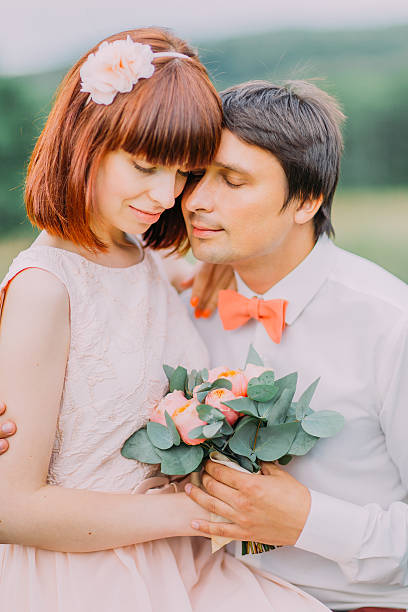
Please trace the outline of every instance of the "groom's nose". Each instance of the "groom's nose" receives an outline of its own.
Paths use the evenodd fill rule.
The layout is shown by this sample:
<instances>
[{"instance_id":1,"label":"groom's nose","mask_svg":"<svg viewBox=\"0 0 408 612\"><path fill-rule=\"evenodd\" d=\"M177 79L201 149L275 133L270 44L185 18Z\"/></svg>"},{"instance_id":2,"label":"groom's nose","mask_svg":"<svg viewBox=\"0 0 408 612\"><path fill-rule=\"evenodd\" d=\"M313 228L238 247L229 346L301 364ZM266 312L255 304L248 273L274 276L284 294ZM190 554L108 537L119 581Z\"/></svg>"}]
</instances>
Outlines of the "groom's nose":
<instances>
[{"instance_id":1,"label":"groom's nose","mask_svg":"<svg viewBox=\"0 0 408 612\"><path fill-rule=\"evenodd\" d=\"M200 181L186 189L182 200L182 204L185 211L191 212L204 211L209 212L213 210L214 206L214 190L212 189L211 182L205 175Z\"/></svg>"}]
</instances>

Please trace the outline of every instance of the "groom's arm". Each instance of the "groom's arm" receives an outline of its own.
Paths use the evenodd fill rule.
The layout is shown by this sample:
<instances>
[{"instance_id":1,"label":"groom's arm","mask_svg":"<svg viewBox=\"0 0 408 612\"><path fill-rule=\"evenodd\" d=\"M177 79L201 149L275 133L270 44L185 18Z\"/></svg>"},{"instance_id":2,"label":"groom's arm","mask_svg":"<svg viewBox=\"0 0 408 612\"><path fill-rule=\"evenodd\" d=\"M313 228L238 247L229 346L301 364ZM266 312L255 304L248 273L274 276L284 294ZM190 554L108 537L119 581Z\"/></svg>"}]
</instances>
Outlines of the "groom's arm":
<instances>
[{"instance_id":1,"label":"groom's arm","mask_svg":"<svg viewBox=\"0 0 408 612\"><path fill-rule=\"evenodd\" d=\"M207 464L204 480L205 492L193 487L190 495L204 507L227 518L233 524L222 524L199 522L199 529L205 533L228 536L236 539L253 540L265 543L290 545L320 555L337 563L350 582L375 583L408 586L408 504L397 500L385 508L373 503L362 506L315 491L310 491L310 511L306 512L307 505L305 487L286 472L273 465L274 472L262 476L239 474L223 466ZM402 321L395 326L393 337L388 339L388 349L380 352L379 359L383 365L378 371L378 413L379 423L384 433L388 454L400 472L400 488L408 492L408 321ZM295 526L291 532L289 525Z\"/></svg>"}]
</instances>

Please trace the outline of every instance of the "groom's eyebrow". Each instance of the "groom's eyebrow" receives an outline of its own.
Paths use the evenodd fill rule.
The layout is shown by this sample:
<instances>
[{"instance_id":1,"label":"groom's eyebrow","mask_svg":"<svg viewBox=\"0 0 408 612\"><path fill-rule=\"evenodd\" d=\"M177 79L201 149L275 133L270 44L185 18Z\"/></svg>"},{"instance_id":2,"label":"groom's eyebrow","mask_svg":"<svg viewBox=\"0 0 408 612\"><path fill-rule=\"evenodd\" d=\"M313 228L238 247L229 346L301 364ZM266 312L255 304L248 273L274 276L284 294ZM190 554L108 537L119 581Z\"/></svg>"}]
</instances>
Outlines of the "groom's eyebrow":
<instances>
[{"instance_id":1,"label":"groom's eyebrow","mask_svg":"<svg viewBox=\"0 0 408 612\"><path fill-rule=\"evenodd\" d=\"M212 164L218 168L226 169L227 170L241 174L249 175L249 171L243 168L238 165L232 165L224 163L221 161L214 161Z\"/></svg>"}]
</instances>

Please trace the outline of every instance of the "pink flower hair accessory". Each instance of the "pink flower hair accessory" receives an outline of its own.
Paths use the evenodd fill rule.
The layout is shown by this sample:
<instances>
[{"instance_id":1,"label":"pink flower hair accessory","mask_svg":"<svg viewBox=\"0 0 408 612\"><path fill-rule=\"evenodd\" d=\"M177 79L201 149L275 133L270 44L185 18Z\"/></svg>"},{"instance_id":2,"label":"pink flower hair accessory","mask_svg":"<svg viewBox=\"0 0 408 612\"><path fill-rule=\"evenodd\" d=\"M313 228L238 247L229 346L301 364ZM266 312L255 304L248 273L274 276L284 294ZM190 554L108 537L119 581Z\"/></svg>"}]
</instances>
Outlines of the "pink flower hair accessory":
<instances>
[{"instance_id":1,"label":"pink flower hair accessory","mask_svg":"<svg viewBox=\"0 0 408 612\"><path fill-rule=\"evenodd\" d=\"M87 58L80 69L81 83L81 91L90 94L87 103L92 99L95 103L107 105L111 104L118 93L130 92L135 84L142 78L150 78L156 69L152 62L157 57L174 57L191 59L189 56L175 52L153 52L150 45L134 42L128 35L126 40L118 40L111 42L104 41L95 53L91 53Z\"/></svg>"}]
</instances>

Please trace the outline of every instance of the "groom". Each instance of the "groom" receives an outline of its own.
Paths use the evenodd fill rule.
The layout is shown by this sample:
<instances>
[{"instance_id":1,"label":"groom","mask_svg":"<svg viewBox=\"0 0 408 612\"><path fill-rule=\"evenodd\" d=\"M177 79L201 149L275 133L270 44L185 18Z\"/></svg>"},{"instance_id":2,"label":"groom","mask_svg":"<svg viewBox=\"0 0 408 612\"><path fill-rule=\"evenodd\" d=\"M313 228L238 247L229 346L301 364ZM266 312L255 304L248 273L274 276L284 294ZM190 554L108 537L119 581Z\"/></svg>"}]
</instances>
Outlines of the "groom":
<instances>
[{"instance_id":1,"label":"groom","mask_svg":"<svg viewBox=\"0 0 408 612\"><path fill-rule=\"evenodd\" d=\"M197 320L197 326L210 351L213 365L242 366L251 343L278 377L298 370L300 391L321 375L321 379L312 403L313 409L334 409L344 414L347 423L341 434L316 446L307 456L296 458L284 468L265 463L262 476L240 474L222 466L207 464L203 491L192 486L189 493L200 505L232 521L228 524L196 523L199 531L280 545L276 550L245 559L309 592L334 610L408 609L408 443L408 290L406 285L372 263L336 248L329 239L332 229L330 218L332 200L337 183L342 142L339 126L343 118L334 100L312 85L297 83L281 87L257 82L232 88L223 94L225 131L214 164L196 176L182 204L193 252L199 260L233 265L241 298L223 293L218 313L211 319ZM280 321L276 299L288 301ZM264 301L268 302L269 319L262 318Z\"/></svg>"},{"instance_id":2,"label":"groom","mask_svg":"<svg viewBox=\"0 0 408 612\"><path fill-rule=\"evenodd\" d=\"M262 81L233 87L223 94L225 132L214 163L196 178L183 200L183 211L194 255L200 260L233 265L240 297L230 292L221 295L218 312L212 319L197 319L198 328L209 349L213 366L242 367L250 343L279 377L298 370L300 391L321 376L312 406L315 410L334 409L345 415L346 426L339 436L319 443L307 456L296 458L283 469L266 463L262 475L245 475L216 464L207 464L203 491L190 485L188 492L201 506L228 519L231 523L195 523L200 532L279 545L278 549L251 558L265 571L278 575L307 591L334 610L408 609L408 286L374 264L337 248L330 240L332 201L338 178L342 141L339 127L343 118L334 100L311 84L295 83L280 87ZM282 321L282 302L288 301Z\"/></svg>"}]
</instances>

